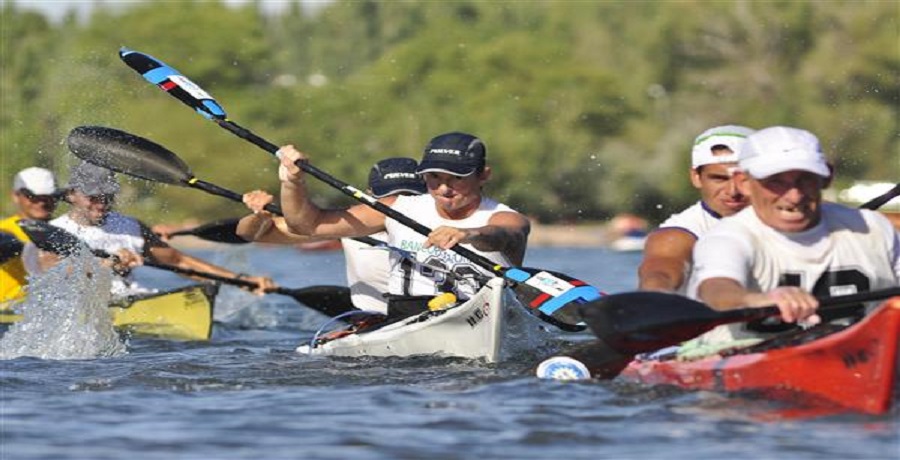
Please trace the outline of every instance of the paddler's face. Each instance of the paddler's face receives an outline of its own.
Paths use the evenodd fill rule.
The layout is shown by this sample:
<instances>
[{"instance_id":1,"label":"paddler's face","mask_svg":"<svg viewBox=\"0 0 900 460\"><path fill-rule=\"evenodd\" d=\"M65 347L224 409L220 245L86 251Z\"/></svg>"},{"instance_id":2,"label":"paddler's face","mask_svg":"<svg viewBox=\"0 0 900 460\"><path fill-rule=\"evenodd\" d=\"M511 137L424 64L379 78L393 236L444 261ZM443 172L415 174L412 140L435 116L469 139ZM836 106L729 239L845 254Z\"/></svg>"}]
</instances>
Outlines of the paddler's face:
<instances>
[{"instance_id":1,"label":"paddler's face","mask_svg":"<svg viewBox=\"0 0 900 460\"><path fill-rule=\"evenodd\" d=\"M721 164L708 164L691 171L692 184L700 191L702 201L711 209L723 217L731 216L746 207L749 203L748 197L740 191L733 176L733 172L736 167L736 163L723 163Z\"/></svg>"},{"instance_id":2,"label":"paddler's face","mask_svg":"<svg viewBox=\"0 0 900 460\"><path fill-rule=\"evenodd\" d=\"M468 176L461 176L440 172L427 172L423 174L429 194L434 197L439 213L444 217L455 219L467 217L480 205L482 187L490 176L490 170L488 166L480 173L476 172Z\"/></svg>"},{"instance_id":3,"label":"paddler's face","mask_svg":"<svg viewBox=\"0 0 900 460\"><path fill-rule=\"evenodd\" d=\"M56 196L50 195L35 195L26 189L22 189L13 193L13 199L17 206L20 215L27 219L46 221L50 219L58 201Z\"/></svg>"},{"instance_id":4,"label":"paddler's face","mask_svg":"<svg viewBox=\"0 0 900 460\"><path fill-rule=\"evenodd\" d=\"M73 191L69 193L69 201L72 206L70 212L75 220L83 224L94 225L102 225L109 212L113 209L115 198L115 194L87 195L79 191Z\"/></svg>"},{"instance_id":5,"label":"paddler's face","mask_svg":"<svg viewBox=\"0 0 900 460\"><path fill-rule=\"evenodd\" d=\"M761 221L779 232L793 233L807 230L815 226L821 219L822 190L828 183L827 179L806 171L787 171L762 179L755 179L744 173L738 173L740 187L750 196L754 211Z\"/></svg>"}]
</instances>

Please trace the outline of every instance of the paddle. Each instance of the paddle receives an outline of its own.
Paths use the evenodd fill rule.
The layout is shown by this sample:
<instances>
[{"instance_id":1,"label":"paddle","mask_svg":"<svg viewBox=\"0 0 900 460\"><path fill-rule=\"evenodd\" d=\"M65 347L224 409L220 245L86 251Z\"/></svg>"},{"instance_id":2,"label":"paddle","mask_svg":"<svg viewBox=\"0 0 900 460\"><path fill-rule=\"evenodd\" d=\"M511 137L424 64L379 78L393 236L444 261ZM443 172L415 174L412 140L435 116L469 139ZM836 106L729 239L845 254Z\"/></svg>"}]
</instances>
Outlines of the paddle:
<instances>
[{"instance_id":1,"label":"paddle","mask_svg":"<svg viewBox=\"0 0 900 460\"><path fill-rule=\"evenodd\" d=\"M93 255L103 258L115 258L116 256L101 250L90 250L85 243L75 235L63 229L42 221L28 220L21 220L18 224L39 249L66 257L70 256L81 250L90 251ZM313 286L305 288L297 289L277 287L266 292L288 296L305 305L328 316L333 317L345 312L353 310L349 288L341 286ZM143 265L184 275L202 278L240 287L257 288L258 284L254 282L155 262L145 259Z\"/></svg>"},{"instance_id":2,"label":"paddle","mask_svg":"<svg viewBox=\"0 0 900 460\"><path fill-rule=\"evenodd\" d=\"M24 245L20 240L10 233L4 232L0 232L0 264L4 263L12 258L20 256Z\"/></svg>"},{"instance_id":3,"label":"paddle","mask_svg":"<svg viewBox=\"0 0 900 460\"><path fill-rule=\"evenodd\" d=\"M186 163L174 153L162 146L150 140L117 129L97 126L81 126L73 129L66 138L69 150L78 157L92 164L138 178L170 184L190 186L233 201L242 202L242 196L235 192L195 178ZM235 244L248 243L236 234L236 229L239 219L230 219L211 223L194 229L188 233L216 241ZM371 237L357 237L353 239L369 245L376 246L383 243ZM276 215L283 215L279 205L269 203L264 209Z\"/></svg>"},{"instance_id":4,"label":"paddle","mask_svg":"<svg viewBox=\"0 0 900 460\"><path fill-rule=\"evenodd\" d=\"M701 302L677 294L649 291L639 291L609 295L581 306L581 314L595 336L622 354L635 354L653 351L691 339L720 325L739 322L746 322L779 315L779 309L773 306L762 308L744 308L717 312ZM880 290L840 296L819 298L819 313L826 313L846 306L900 295L900 286Z\"/></svg>"},{"instance_id":5,"label":"paddle","mask_svg":"<svg viewBox=\"0 0 900 460\"><path fill-rule=\"evenodd\" d=\"M180 230L168 233L167 237L186 236L194 236L205 240L210 241L228 244L245 244L250 242L238 236L236 233L237 225L241 218L230 218L211 222L188 229Z\"/></svg>"},{"instance_id":6,"label":"paddle","mask_svg":"<svg viewBox=\"0 0 900 460\"><path fill-rule=\"evenodd\" d=\"M890 201L894 198L900 195L900 183L899 183L882 195L872 199L864 204L860 205L860 208L864 209L875 210L879 208L883 205Z\"/></svg>"},{"instance_id":7,"label":"paddle","mask_svg":"<svg viewBox=\"0 0 900 460\"><path fill-rule=\"evenodd\" d=\"M194 188L238 202L242 202L242 195L194 177L189 166L173 153L151 141L119 130L97 126L80 126L73 129L67 137L67 144L71 152L81 159L102 167L142 179L184 187ZM264 209L275 214L281 214L280 208L274 204L269 204ZM152 151L153 155L145 154Z\"/></svg>"},{"instance_id":8,"label":"paddle","mask_svg":"<svg viewBox=\"0 0 900 460\"><path fill-rule=\"evenodd\" d=\"M599 298L601 294L596 288L566 275L538 269L515 267L503 267L460 245L455 245L452 250L482 268L506 279L523 305L527 306L529 311L547 322L569 331L578 331L583 329L577 310L579 304ZM148 55L122 47L119 53L122 60L146 79L215 123L222 128L274 155L279 155L277 146L228 119L224 109L203 89L171 67ZM379 202L374 198L320 170L307 162L297 162L297 166L307 173L360 202L369 206L423 235L431 234L431 229L395 210Z\"/></svg>"}]
</instances>

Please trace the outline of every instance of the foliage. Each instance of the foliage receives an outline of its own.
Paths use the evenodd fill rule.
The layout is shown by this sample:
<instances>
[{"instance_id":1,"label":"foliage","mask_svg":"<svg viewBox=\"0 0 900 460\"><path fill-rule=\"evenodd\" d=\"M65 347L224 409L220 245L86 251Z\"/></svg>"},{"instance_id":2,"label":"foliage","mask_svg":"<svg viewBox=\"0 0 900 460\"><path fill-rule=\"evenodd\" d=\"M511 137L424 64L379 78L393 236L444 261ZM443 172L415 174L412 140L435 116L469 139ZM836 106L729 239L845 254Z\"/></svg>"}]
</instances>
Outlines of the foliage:
<instances>
[{"instance_id":1,"label":"foliage","mask_svg":"<svg viewBox=\"0 0 900 460\"><path fill-rule=\"evenodd\" d=\"M658 220L697 198L687 179L689 148L694 135L715 124L737 123L758 127L780 124L804 127L818 134L839 168L838 184L859 179L895 181L900 175L898 121L900 106L900 56L897 52L899 15L895 2L848 2L779 1L773 2L609 2L505 1L389 2L337 1L311 15L295 3L277 15L265 16L255 2L236 7L219 2L148 2L97 10L83 21L71 15L57 24L6 1L0 20L0 148L3 152L0 188L8 189L14 171L33 164L49 166L65 178L73 159L64 148L65 134L76 125L109 125L154 140L180 155L201 179L241 192L257 187L276 192L275 159L209 123L149 85L119 61L116 52L123 45L165 60L212 93L227 110L230 118L278 144L291 142L310 154L318 167L347 182L363 186L370 164L384 156L418 156L430 136L453 130L469 131L485 139L494 173L489 194L545 222L607 218L619 212L636 212ZM242 214L242 206L197 192L134 181L126 186L128 211L151 222L195 217L202 220ZM339 206L350 202L321 184L314 191L323 204Z\"/></svg>"}]
</instances>

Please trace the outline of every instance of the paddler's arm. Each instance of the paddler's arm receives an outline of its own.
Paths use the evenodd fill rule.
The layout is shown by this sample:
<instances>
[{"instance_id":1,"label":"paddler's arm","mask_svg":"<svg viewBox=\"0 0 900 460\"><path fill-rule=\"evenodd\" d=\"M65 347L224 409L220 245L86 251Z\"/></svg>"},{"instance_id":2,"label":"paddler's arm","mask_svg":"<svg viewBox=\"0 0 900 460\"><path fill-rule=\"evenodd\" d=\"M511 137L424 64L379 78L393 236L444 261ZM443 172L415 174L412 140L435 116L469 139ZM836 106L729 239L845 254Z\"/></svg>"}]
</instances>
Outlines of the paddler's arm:
<instances>
[{"instance_id":1,"label":"paddler's arm","mask_svg":"<svg viewBox=\"0 0 900 460\"><path fill-rule=\"evenodd\" d=\"M470 244L481 252L502 252L514 265L522 265L527 246L527 239L530 232L530 222L525 216L516 212L502 211L492 215L486 226L475 228L459 228L447 226L440 226L434 229L428 236L425 247L435 246L445 249L449 249L457 244Z\"/></svg>"},{"instance_id":2,"label":"paddler's arm","mask_svg":"<svg viewBox=\"0 0 900 460\"><path fill-rule=\"evenodd\" d=\"M290 244L308 242L318 240L316 238L304 235L300 235L290 232L283 217L274 215L264 209L269 204L274 202L274 196L264 191L257 190L243 194L243 201L252 212L239 221L235 233L240 237L248 241L275 244Z\"/></svg>"},{"instance_id":3,"label":"paddler's arm","mask_svg":"<svg viewBox=\"0 0 900 460\"><path fill-rule=\"evenodd\" d=\"M257 284L258 288L252 290L256 294L261 295L278 286L268 277L242 275L184 253L172 247L153 234L145 225L141 224L145 241L144 256L162 264L174 266L179 268L205 272L221 276L249 281Z\"/></svg>"},{"instance_id":4,"label":"paddler's arm","mask_svg":"<svg viewBox=\"0 0 900 460\"><path fill-rule=\"evenodd\" d=\"M821 319L815 314L818 307L818 300L812 295L801 288L792 286L780 286L767 292L755 292L748 290L735 280L728 278L710 278L701 282L697 291L698 297L709 306L720 311L746 307L765 307L775 305L780 309L782 321L789 323L800 321L806 321L812 324L818 323Z\"/></svg>"},{"instance_id":5,"label":"paddler's arm","mask_svg":"<svg viewBox=\"0 0 900 460\"><path fill-rule=\"evenodd\" d=\"M663 228L651 232L646 241L643 253L643 259L638 270L640 290L669 291L677 291L686 281L686 269L691 264L693 248L697 237L685 230L674 228Z\"/></svg>"},{"instance_id":6,"label":"paddler's arm","mask_svg":"<svg viewBox=\"0 0 900 460\"><path fill-rule=\"evenodd\" d=\"M346 209L321 209L310 200L307 191L304 172L295 165L295 161L308 161L307 156L288 144L278 149L282 164L279 168L279 178L281 182L281 206L285 216L287 228L291 233L323 238L333 238L363 236L368 235L384 230L385 216L367 205L360 204ZM391 196L378 200L389 207L397 197Z\"/></svg>"}]
</instances>

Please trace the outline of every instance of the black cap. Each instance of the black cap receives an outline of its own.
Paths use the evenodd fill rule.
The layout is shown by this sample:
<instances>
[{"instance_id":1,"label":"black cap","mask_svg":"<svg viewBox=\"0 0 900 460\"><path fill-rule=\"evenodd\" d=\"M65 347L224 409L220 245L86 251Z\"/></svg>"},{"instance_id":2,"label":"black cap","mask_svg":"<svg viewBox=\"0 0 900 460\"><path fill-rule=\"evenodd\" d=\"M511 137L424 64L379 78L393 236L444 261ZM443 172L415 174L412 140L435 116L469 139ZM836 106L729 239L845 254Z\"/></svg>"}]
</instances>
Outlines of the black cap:
<instances>
[{"instance_id":1,"label":"black cap","mask_svg":"<svg viewBox=\"0 0 900 460\"><path fill-rule=\"evenodd\" d=\"M406 192L418 195L426 193L426 186L422 178L416 172L418 164L415 159L402 157L383 159L376 163L370 171L368 183L374 197L381 198L390 195Z\"/></svg>"},{"instance_id":2,"label":"black cap","mask_svg":"<svg viewBox=\"0 0 900 460\"><path fill-rule=\"evenodd\" d=\"M434 137L425 148L423 158L417 171L421 173L428 172L441 172L453 174L459 176L468 176L484 168L486 161L486 147L480 139L472 135L458 132L452 132Z\"/></svg>"}]
</instances>

